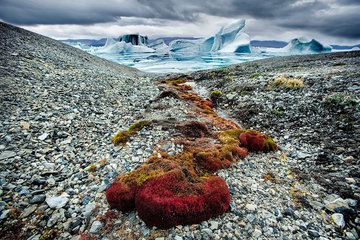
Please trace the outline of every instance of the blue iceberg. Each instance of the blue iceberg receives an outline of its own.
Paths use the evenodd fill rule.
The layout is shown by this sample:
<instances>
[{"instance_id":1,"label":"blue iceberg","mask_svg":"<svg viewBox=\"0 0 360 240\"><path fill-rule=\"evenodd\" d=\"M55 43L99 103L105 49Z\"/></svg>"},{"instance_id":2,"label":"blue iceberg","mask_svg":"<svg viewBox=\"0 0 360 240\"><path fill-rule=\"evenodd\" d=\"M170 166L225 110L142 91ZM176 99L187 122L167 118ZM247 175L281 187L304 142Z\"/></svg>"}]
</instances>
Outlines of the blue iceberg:
<instances>
[{"instance_id":1,"label":"blue iceberg","mask_svg":"<svg viewBox=\"0 0 360 240\"><path fill-rule=\"evenodd\" d=\"M174 52L185 53L191 53L193 54L211 52L226 52L247 53L251 53L250 46L250 38L247 34L242 31L245 26L245 20L243 19L239 21L226 27L222 27L215 35L206 39L190 40L178 39L173 41L169 43L170 51Z\"/></svg>"},{"instance_id":2,"label":"blue iceberg","mask_svg":"<svg viewBox=\"0 0 360 240\"><path fill-rule=\"evenodd\" d=\"M284 48L284 50L293 53L322 53L331 52L332 48L331 47L321 43L315 39L311 39L311 40L302 37L300 38L296 38L291 40Z\"/></svg>"}]
</instances>

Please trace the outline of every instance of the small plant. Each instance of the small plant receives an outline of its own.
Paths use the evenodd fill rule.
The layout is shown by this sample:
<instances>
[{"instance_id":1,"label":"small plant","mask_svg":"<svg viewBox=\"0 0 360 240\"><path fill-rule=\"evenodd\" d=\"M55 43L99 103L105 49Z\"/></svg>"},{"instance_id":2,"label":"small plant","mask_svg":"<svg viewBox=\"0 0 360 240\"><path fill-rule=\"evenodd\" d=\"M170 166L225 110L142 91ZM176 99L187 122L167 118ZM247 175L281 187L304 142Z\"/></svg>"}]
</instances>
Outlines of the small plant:
<instances>
[{"instance_id":1,"label":"small plant","mask_svg":"<svg viewBox=\"0 0 360 240\"><path fill-rule=\"evenodd\" d=\"M87 170L89 170L87 171L93 173L96 172L97 168L95 164L91 164Z\"/></svg>"},{"instance_id":2,"label":"small plant","mask_svg":"<svg viewBox=\"0 0 360 240\"><path fill-rule=\"evenodd\" d=\"M124 146L130 139L130 137L134 135L144 127L147 126L149 126L151 124L147 121L139 121L141 122L137 122L131 125L128 130L119 131L112 139L112 143L116 146L120 145Z\"/></svg>"},{"instance_id":3,"label":"small plant","mask_svg":"<svg viewBox=\"0 0 360 240\"><path fill-rule=\"evenodd\" d=\"M304 84L302 80L297 78L287 78L283 75L281 76L276 78L272 83L273 85L283 87L289 89L294 89L303 88L304 86Z\"/></svg>"},{"instance_id":4,"label":"small plant","mask_svg":"<svg viewBox=\"0 0 360 240\"><path fill-rule=\"evenodd\" d=\"M307 198L308 193L304 190L302 190L295 187L297 186L293 186L290 192L291 195L293 199L295 205L301 205L305 206L308 205Z\"/></svg>"},{"instance_id":5,"label":"small plant","mask_svg":"<svg viewBox=\"0 0 360 240\"><path fill-rule=\"evenodd\" d=\"M264 180L267 181L271 181L273 183L278 183L278 180L276 176L273 172L269 171L265 173L264 176Z\"/></svg>"},{"instance_id":6,"label":"small plant","mask_svg":"<svg viewBox=\"0 0 360 240\"><path fill-rule=\"evenodd\" d=\"M223 94L220 90L216 89L217 90L212 91L210 95L210 98L218 98Z\"/></svg>"},{"instance_id":7,"label":"small plant","mask_svg":"<svg viewBox=\"0 0 360 240\"><path fill-rule=\"evenodd\" d=\"M251 79L259 77L261 74L262 73L256 72L250 75L250 77Z\"/></svg>"},{"instance_id":8,"label":"small plant","mask_svg":"<svg viewBox=\"0 0 360 240\"><path fill-rule=\"evenodd\" d=\"M323 105L330 107L348 107L356 109L359 105L359 99L355 94L347 93L349 92L346 92L342 93L334 93L330 95L325 97L322 102Z\"/></svg>"},{"instance_id":9,"label":"small plant","mask_svg":"<svg viewBox=\"0 0 360 240\"><path fill-rule=\"evenodd\" d=\"M129 127L129 132L131 133L135 132L135 133L139 131L146 126L148 126L151 124L147 121L139 121L141 122L137 122L133 124Z\"/></svg>"},{"instance_id":10,"label":"small plant","mask_svg":"<svg viewBox=\"0 0 360 240\"><path fill-rule=\"evenodd\" d=\"M249 91L244 90L240 92L241 95L245 95L249 94Z\"/></svg>"},{"instance_id":11,"label":"small plant","mask_svg":"<svg viewBox=\"0 0 360 240\"><path fill-rule=\"evenodd\" d=\"M229 93L233 92L233 89L231 88L229 88L227 92Z\"/></svg>"},{"instance_id":12,"label":"small plant","mask_svg":"<svg viewBox=\"0 0 360 240\"><path fill-rule=\"evenodd\" d=\"M302 88L304 85L303 81L300 79L288 79L288 80L286 84L286 88L290 88L293 89L298 88Z\"/></svg>"},{"instance_id":13,"label":"small plant","mask_svg":"<svg viewBox=\"0 0 360 240\"><path fill-rule=\"evenodd\" d=\"M283 109L285 108L281 106L277 106L273 108L272 107L271 113L273 113L275 115L279 116L283 115L285 109Z\"/></svg>"}]
</instances>

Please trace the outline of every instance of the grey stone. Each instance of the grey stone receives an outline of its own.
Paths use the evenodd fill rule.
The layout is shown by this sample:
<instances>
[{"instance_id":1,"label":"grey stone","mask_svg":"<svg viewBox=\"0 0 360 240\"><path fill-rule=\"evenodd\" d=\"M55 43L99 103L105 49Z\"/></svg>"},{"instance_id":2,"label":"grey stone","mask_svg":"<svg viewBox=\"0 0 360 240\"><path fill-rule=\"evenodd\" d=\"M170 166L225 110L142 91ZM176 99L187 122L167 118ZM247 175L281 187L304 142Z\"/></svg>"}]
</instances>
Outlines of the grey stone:
<instances>
[{"instance_id":1,"label":"grey stone","mask_svg":"<svg viewBox=\"0 0 360 240\"><path fill-rule=\"evenodd\" d=\"M337 198L332 201L327 202L327 205L326 203L325 208L333 212L343 212L344 210L349 208L348 203L343 199L339 197L340 198Z\"/></svg>"},{"instance_id":2,"label":"grey stone","mask_svg":"<svg viewBox=\"0 0 360 240\"><path fill-rule=\"evenodd\" d=\"M95 234L98 233L99 229L102 227L102 223L99 221L94 221L91 226L90 230L90 234L91 233Z\"/></svg>"},{"instance_id":3,"label":"grey stone","mask_svg":"<svg viewBox=\"0 0 360 240\"><path fill-rule=\"evenodd\" d=\"M255 204L246 204L245 208L250 211L255 211L257 207Z\"/></svg>"},{"instance_id":4,"label":"grey stone","mask_svg":"<svg viewBox=\"0 0 360 240\"><path fill-rule=\"evenodd\" d=\"M250 223L253 223L255 221L256 217L254 214L248 214L247 213L246 218Z\"/></svg>"},{"instance_id":5,"label":"grey stone","mask_svg":"<svg viewBox=\"0 0 360 240\"><path fill-rule=\"evenodd\" d=\"M60 213L58 212L54 212L51 216L47 223L47 227L51 227L58 221L60 217Z\"/></svg>"},{"instance_id":6,"label":"grey stone","mask_svg":"<svg viewBox=\"0 0 360 240\"><path fill-rule=\"evenodd\" d=\"M341 228L341 229L345 227L345 223L344 216L340 213L335 213L331 215L331 219L333 223L334 223L336 227Z\"/></svg>"},{"instance_id":7,"label":"grey stone","mask_svg":"<svg viewBox=\"0 0 360 240\"><path fill-rule=\"evenodd\" d=\"M37 208L37 206L35 205L33 205L25 209L23 213L22 213L20 217L22 218L26 218L27 217L34 212Z\"/></svg>"},{"instance_id":8,"label":"grey stone","mask_svg":"<svg viewBox=\"0 0 360 240\"><path fill-rule=\"evenodd\" d=\"M253 233L252 234L253 237L256 238L260 237L262 235L262 231L258 229L255 229Z\"/></svg>"},{"instance_id":9,"label":"grey stone","mask_svg":"<svg viewBox=\"0 0 360 240\"><path fill-rule=\"evenodd\" d=\"M7 209L9 210L6 210L2 211L1 215L0 216L0 220L1 220L5 219L11 210Z\"/></svg>"},{"instance_id":10,"label":"grey stone","mask_svg":"<svg viewBox=\"0 0 360 240\"><path fill-rule=\"evenodd\" d=\"M48 137L48 133L44 133L37 138L42 141L43 141Z\"/></svg>"},{"instance_id":11,"label":"grey stone","mask_svg":"<svg viewBox=\"0 0 360 240\"><path fill-rule=\"evenodd\" d=\"M41 195L37 195L33 196L34 197L30 200L30 204L36 204L44 202L46 197L44 194L39 194Z\"/></svg>"},{"instance_id":12,"label":"grey stone","mask_svg":"<svg viewBox=\"0 0 360 240\"><path fill-rule=\"evenodd\" d=\"M16 153L12 151L5 151L1 153L0 156L0 160L2 160L14 157L16 156Z\"/></svg>"},{"instance_id":13,"label":"grey stone","mask_svg":"<svg viewBox=\"0 0 360 240\"><path fill-rule=\"evenodd\" d=\"M67 195L65 194L61 194L63 195L51 197L49 196L46 197L46 202L49 206L50 208L54 208L58 209L64 207L68 201L69 200Z\"/></svg>"},{"instance_id":14,"label":"grey stone","mask_svg":"<svg viewBox=\"0 0 360 240\"><path fill-rule=\"evenodd\" d=\"M211 229L207 228L203 228L202 230L201 228L201 232L207 234L208 236L212 236L213 233Z\"/></svg>"},{"instance_id":15,"label":"grey stone","mask_svg":"<svg viewBox=\"0 0 360 240\"><path fill-rule=\"evenodd\" d=\"M308 233L310 237L315 237L316 238L320 236L319 232L313 229L309 229L311 230L308 230Z\"/></svg>"},{"instance_id":16,"label":"grey stone","mask_svg":"<svg viewBox=\"0 0 360 240\"><path fill-rule=\"evenodd\" d=\"M219 223L216 221L209 221L210 225L210 229L213 230L217 230L219 226Z\"/></svg>"},{"instance_id":17,"label":"grey stone","mask_svg":"<svg viewBox=\"0 0 360 240\"><path fill-rule=\"evenodd\" d=\"M324 204L320 203L322 202L314 201L310 201L310 205L316 210L320 210L324 208Z\"/></svg>"},{"instance_id":18,"label":"grey stone","mask_svg":"<svg viewBox=\"0 0 360 240\"><path fill-rule=\"evenodd\" d=\"M91 202L85 206L83 214L85 218L89 218L90 217L92 213L95 208L96 204L93 202Z\"/></svg>"},{"instance_id":19,"label":"grey stone","mask_svg":"<svg viewBox=\"0 0 360 240\"><path fill-rule=\"evenodd\" d=\"M356 236L353 236L355 235L351 232L346 232L345 234L348 240L357 240Z\"/></svg>"}]
</instances>

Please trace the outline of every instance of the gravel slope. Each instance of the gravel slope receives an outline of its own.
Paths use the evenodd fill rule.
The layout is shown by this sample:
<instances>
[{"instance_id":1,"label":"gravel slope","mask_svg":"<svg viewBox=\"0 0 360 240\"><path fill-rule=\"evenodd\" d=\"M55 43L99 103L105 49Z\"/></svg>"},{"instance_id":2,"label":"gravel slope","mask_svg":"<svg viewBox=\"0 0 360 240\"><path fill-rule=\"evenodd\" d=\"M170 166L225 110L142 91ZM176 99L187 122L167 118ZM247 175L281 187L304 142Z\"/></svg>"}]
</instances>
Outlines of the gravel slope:
<instances>
[{"instance_id":1,"label":"gravel slope","mask_svg":"<svg viewBox=\"0 0 360 240\"><path fill-rule=\"evenodd\" d=\"M180 226L167 230L148 228L139 218L136 212L125 213L111 212L105 198L105 190L117 175L139 167L157 148L170 153L181 151L181 146L174 142L174 130L170 127L156 126L142 129L125 147L114 147L111 143L111 138L119 129L127 129L133 122L144 119L149 120L179 122L187 120L201 120L185 100L166 98L154 101L162 90L155 86L151 81L165 77L145 74L137 70L101 59L56 41L0 22L0 85L1 116L0 121L0 217L1 224L0 239L11 239L153 239L329 239L333 238L358 239L359 223L357 201L359 197L358 155L358 110L343 110L344 128L332 123L340 110L320 108L319 93L325 95L334 90L339 91L347 90L358 95L359 77L359 53L336 54L270 59L233 66L219 70L191 73L190 77L196 80L197 88L204 87L210 92L216 87L226 94L218 100L218 111L235 118L245 126L258 129L273 136L283 149L273 153L263 154L251 154L228 169L219 171L218 175L225 179L230 189L232 201L230 211L218 217L190 226ZM303 78L305 86L302 90L267 89L270 80L283 73ZM334 154L341 160L319 164L323 151L327 159ZM334 187L338 182L344 185L341 189ZM332 147L341 147L342 152L338 153ZM329 78L325 85L318 80ZM250 77L254 72L260 72L258 76ZM333 136L325 130L332 128ZM335 141L324 141L330 137Z\"/></svg>"}]
</instances>

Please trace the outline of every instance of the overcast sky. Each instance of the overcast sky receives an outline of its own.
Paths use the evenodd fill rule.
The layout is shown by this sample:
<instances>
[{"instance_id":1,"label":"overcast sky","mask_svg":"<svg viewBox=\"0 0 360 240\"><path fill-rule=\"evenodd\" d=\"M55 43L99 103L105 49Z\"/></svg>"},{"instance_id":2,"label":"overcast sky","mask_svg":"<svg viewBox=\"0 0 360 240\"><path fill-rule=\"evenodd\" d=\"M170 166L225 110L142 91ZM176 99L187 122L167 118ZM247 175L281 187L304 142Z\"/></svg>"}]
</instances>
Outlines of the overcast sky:
<instances>
[{"instance_id":1,"label":"overcast sky","mask_svg":"<svg viewBox=\"0 0 360 240\"><path fill-rule=\"evenodd\" d=\"M271 39L287 41L295 37L304 36L310 38L314 38L329 44L360 44L360 0L296 0L290 1L280 0L146 0L27 0L0 0L0 20L14 24L44 35L59 39L74 38L99 38L111 36L115 37L127 33L139 33L153 38L165 36L185 36L204 37L212 35L223 25L229 24L242 18L246 19L245 31L253 39L267 40Z\"/></svg>"}]
</instances>

